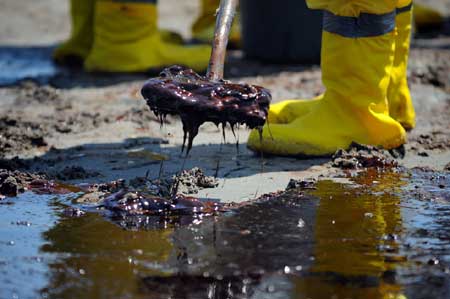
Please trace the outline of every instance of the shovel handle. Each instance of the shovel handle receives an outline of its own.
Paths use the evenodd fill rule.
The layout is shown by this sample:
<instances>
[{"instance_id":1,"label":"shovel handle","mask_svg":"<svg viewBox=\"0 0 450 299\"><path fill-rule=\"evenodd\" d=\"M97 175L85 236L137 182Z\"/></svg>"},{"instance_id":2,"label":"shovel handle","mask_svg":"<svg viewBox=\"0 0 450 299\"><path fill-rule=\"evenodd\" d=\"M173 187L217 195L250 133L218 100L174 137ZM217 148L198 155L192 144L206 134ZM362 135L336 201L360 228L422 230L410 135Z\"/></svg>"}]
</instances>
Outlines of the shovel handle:
<instances>
[{"instance_id":1,"label":"shovel handle","mask_svg":"<svg viewBox=\"0 0 450 299\"><path fill-rule=\"evenodd\" d=\"M207 73L207 78L212 81L216 81L223 79L224 67L227 46L230 32L232 24L235 14L236 10L239 0L221 0L217 15L215 28L214 37L212 44L212 50Z\"/></svg>"}]
</instances>

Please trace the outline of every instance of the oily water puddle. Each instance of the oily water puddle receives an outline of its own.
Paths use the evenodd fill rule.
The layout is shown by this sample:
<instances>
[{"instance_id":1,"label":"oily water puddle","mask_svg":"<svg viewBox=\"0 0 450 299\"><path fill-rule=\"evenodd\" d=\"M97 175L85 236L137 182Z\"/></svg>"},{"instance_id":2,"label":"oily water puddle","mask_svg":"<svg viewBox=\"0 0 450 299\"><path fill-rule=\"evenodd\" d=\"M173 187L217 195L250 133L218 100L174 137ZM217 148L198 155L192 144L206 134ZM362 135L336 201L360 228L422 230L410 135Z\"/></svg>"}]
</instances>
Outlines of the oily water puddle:
<instances>
[{"instance_id":1,"label":"oily water puddle","mask_svg":"<svg viewBox=\"0 0 450 299\"><path fill-rule=\"evenodd\" d=\"M415 169L403 172L369 170L350 178L357 184L343 184L330 181L319 181L313 190L292 189L272 199L255 203L215 216L180 216L174 220L148 216L113 218L91 211L79 217L65 216L64 210L77 195L40 195L25 193L16 198L5 198L0 205L0 298L321 298L450 298L450 174Z\"/></svg>"}]
</instances>

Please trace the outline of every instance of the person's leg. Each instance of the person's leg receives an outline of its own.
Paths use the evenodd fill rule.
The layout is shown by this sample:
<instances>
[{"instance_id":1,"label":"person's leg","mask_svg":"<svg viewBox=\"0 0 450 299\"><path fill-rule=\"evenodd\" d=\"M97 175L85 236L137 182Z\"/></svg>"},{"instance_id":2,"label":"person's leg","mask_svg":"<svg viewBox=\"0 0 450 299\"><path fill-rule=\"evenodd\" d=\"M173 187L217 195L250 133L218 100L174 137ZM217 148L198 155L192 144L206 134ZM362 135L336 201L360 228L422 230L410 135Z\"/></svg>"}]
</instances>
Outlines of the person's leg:
<instances>
[{"instance_id":1,"label":"person's leg","mask_svg":"<svg viewBox=\"0 0 450 299\"><path fill-rule=\"evenodd\" d=\"M59 63L66 64L78 64L82 65L83 60L86 58L92 46L93 36L93 28L94 8L95 0L71 0L70 3L71 27L71 35L69 39L58 47L56 49L53 54L54 59Z\"/></svg>"},{"instance_id":2,"label":"person's leg","mask_svg":"<svg viewBox=\"0 0 450 299\"><path fill-rule=\"evenodd\" d=\"M248 147L253 150L282 155L326 155L334 153L338 148L346 148L353 142L381 146L388 149L398 147L406 141L406 134L401 125L388 115L387 90L394 58L395 44L395 10L397 1L374 2L370 1L333 1L311 0L307 2L311 8L325 9L321 60L322 78L326 91L321 99L305 114L286 124L269 124L264 126L261 140L256 130L251 133L248 142Z\"/></svg>"},{"instance_id":3,"label":"person's leg","mask_svg":"<svg viewBox=\"0 0 450 299\"><path fill-rule=\"evenodd\" d=\"M412 7L412 1L403 6L399 6L397 9L396 24L396 42L393 68L391 72L390 81L387 94L389 106L389 115L401 123L404 128L408 130L415 127L415 111L413 106L407 81L407 67L409 51L411 31Z\"/></svg>"},{"instance_id":4,"label":"person's leg","mask_svg":"<svg viewBox=\"0 0 450 299\"><path fill-rule=\"evenodd\" d=\"M210 46L184 46L166 41L157 27L157 13L156 0L97 0L95 8L94 31L94 42L90 53L85 62L85 68L90 71L124 72L145 71L151 68L157 68L173 64L179 64L187 66L199 71L205 70L208 64L210 52Z\"/></svg>"},{"instance_id":5,"label":"person's leg","mask_svg":"<svg viewBox=\"0 0 450 299\"><path fill-rule=\"evenodd\" d=\"M396 120L400 122L405 129L409 130L415 127L415 113L407 83L407 65L409 53L410 38L411 34L412 0L402 0L397 3L396 28L397 35L395 41L395 49L394 64L391 73L391 79L388 90L389 115ZM323 96L322 95L312 100L306 100L298 99L286 100L272 105L269 114L269 123L288 123L310 112Z\"/></svg>"}]
</instances>

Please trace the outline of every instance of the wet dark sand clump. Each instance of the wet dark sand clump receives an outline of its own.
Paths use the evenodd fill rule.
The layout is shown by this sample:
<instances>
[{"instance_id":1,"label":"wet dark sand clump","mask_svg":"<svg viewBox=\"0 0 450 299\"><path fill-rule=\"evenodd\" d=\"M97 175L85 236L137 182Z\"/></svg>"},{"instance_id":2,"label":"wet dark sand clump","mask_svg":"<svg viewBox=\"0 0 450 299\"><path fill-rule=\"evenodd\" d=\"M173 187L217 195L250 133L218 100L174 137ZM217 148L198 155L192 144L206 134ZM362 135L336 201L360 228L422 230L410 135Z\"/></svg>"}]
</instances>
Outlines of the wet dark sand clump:
<instances>
[{"instance_id":1,"label":"wet dark sand clump","mask_svg":"<svg viewBox=\"0 0 450 299\"><path fill-rule=\"evenodd\" d=\"M217 186L218 182L214 177L206 176L200 168L194 168L190 170L185 170L171 178L150 180L144 177L138 177L129 181L128 183L123 182L120 188L104 193L105 198L102 203L103 207L121 216L140 215L167 216L176 215L211 214L223 209L224 205L216 203L210 200L201 200L197 198L183 195L182 193L196 193L201 188L211 188Z\"/></svg>"},{"instance_id":2,"label":"wet dark sand clump","mask_svg":"<svg viewBox=\"0 0 450 299\"><path fill-rule=\"evenodd\" d=\"M90 185L80 185L79 190L85 193L78 197L74 202L85 204L95 204L95 209L105 210L109 211L114 219L126 219L127 223L126 227L140 227L143 218L138 217L158 216L166 219L167 217L188 215L190 216L212 214L225 210L225 205L217 203L216 200L208 199L201 199L184 195L185 194L196 193L199 189L216 187L218 183L214 177L206 176L200 168L193 168L167 178L150 179L146 177L137 177L127 181L122 179L106 183Z\"/></svg>"},{"instance_id":3,"label":"wet dark sand clump","mask_svg":"<svg viewBox=\"0 0 450 299\"><path fill-rule=\"evenodd\" d=\"M199 190L205 188L213 188L218 186L218 180L215 178L210 176L206 176L200 168L196 167L189 170L184 170L180 173L172 178L173 181L172 185L178 190L175 191L187 194L191 194L198 193Z\"/></svg>"},{"instance_id":4,"label":"wet dark sand clump","mask_svg":"<svg viewBox=\"0 0 450 299\"><path fill-rule=\"evenodd\" d=\"M415 145L412 145L411 149L417 151L419 156L422 153L428 153L425 151L436 150L445 151L446 149L450 149L450 137L448 133L440 130L435 130L427 134L421 134L418 136L413 136L410 141L416 143Z\"/></svg>"},{"instance_id":5,"label":"wet dark sand clump","mask_svg":"<svg viewBox=\"0 0 450 299\"><path fill-rule=\"evenodd\" d=\"M45 133L40 124L23 120L21 117L11 117L7 115L0 117L0 157L5 156L8 154L15 153L30 149L32 148L46 146L47 143L44 137Z\"/></svg>"},{"instance_id":6,"label":"wet dark sand clump","mask_svg":"<svg viewBox=\"0 0 450 299\"><path fill-rule=\"evenodd\" d=\"M113 221L126 228L137 228L142 227L142 223L154 216L152 225L157 225L161 220L153 221L157 218L165 220L175 217L184 217L182 223L192 222L197 216L202 217L230 211L249 205L266 202L278 198L282 191L262 195L257 198L243 202L235 203L220 203L216 199L192 197L183 194L201 188L211 188L217 186L217 180L213 177L206 176L200 168L193 168L167 179L160 179L150 180L144 177L138 177L127 182L123 180L106 184L81 187L86 193L75 201L79 203L97 203L96 209L107 210ZM294 185L289 189L302 190L313 189L316 181L302 181ZM297 194L291 198L297 198L299 194Z\"/></svg>"},{"instance_id":7,"label":"wet dark sand clump","mask_svg":"<svg viewBox=\"0 0 450 299\"><path fill-rule=\"evenodd\" d=\"M81 189L75 186L67 185L49 179L47 174L40 172L29 172L15 169L15 170L0 168L0 200L6 197L14 197L27 191L31 191L37 194L67 194L81 191ZM18 158L17 161L21 161Z\"/></svg>"},{"instance_id":8,"label":"wet dark sand clump","mask_svg":"<svg viewBox=\"0 0 450 299\"><path fill-rule=\"evenodd\" d=\"M298 180L294 179L290 179L290 180L286 188L286 191L293 189L311 190L315 190L316 188L317 180L315 179L309 179L303 180L305 179Z\"/></svg>"},{"instance_id":9,"label":"wet dark sand clump","mask_svg":"<svg viewBox=\"0 0 450 299\"><path fill-rule=\"evenodd\" d=\"M228 122L233 130L236 125L245 125L252 129L264 125L267 117L271 96L268 90L263 87L245 84L236 84L223 80L213 82L189 69L178 66L172 66L162 71L159 77L148 80L142 88L141 92L151 110L159 117L162 124L166 115L179 115L182 121L184 134L182 151L188 139L187 152L191 149L193 140L198 133L199 127L206 122L212 122L217 125L222 124L223 129Z\"/></svg>"},{"instance_id":10,"label":"wet dark sand clump","mask_svg":"<svg viewBox=\"0 0 450 299\"><path fill-rule=\"evenodd\" d=\"M396 167L398 164L391 156L387 151L371 146L363 145L355 143L352 143L348 150L344 150L340 149L333 155L332 160L332 166L338 168L344 169L375 168L385 168Z\"/></svg>"},{"instance_id":11,"label":"wet dark sand clump","mask_svg":"<svg viewBox=\"0 0 450 299\"><path fill-rule=\"evenodd\" d=\"M29 189L34 185L35 186L47 180L46 179L45 175L22 172L17 170L13 171L12 170L0 169L0 196L7 196L12 197L16 196L20 193L22 193Z\"/></svg>"}]
</instances>

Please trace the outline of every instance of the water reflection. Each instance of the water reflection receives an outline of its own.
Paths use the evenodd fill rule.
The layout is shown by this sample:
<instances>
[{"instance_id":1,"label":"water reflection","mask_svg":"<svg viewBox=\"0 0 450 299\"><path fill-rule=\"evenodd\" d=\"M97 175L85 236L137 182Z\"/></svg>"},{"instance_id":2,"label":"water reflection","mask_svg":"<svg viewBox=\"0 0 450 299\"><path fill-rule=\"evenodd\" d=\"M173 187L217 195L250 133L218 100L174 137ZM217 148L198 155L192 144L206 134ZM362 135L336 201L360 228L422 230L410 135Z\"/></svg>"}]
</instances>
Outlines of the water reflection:
<instances>
[{"instance_id":1,"label":"water reflection","mask_svg":"<svg viewBox=\"0 0 450 299\"><path fill-rule=\"evenodd\" d=\"M80 218L62 218L58 224L44 234L47 243L40 250L58 255L56 262L50 264L50 283L43 291L53 298L285 298L419 298L414 291L426 288L427 278L437 278L437 273L428 271L427 259L422 264L414 257L418 254L411 244L429 244L435 251L424 254L438 256L442 268L450 259L449 239L450 231L445 226L449 222L450 208L429 202L428 211L421 211L423 201L418 201L409 187L416 178L393 172L385 173L368 172L354 179L360 187L321 180L314 191L292 190L274 199L251 205L214 217L194 217L188 225L186 219L130 218L106 220L101 215L92 213ZM436 298L444 298L450 289L448 277L443 279ZM430 222L426 236L416 234L425 219Z\"/></svg>"},{"instance_id":2,"label":"water reflection","mask_svg":"<svg viewBox=\"0 0 450 299\"><path fill-rule=\"evenodd\" d=\"M395 173L388 173L382 176L374 176L370 172L357 178L358 183L362 184L362 188L353 188L328 181L319 182L318 189L312 193L321 200L317 210L314 253L315 261L307 278L296 279L296 298L402 298L402 288L396 281L396 269L406 259L399 252L397 237L402 230L402 222L399 203L400 199L394 191L405 184L401 179L400 175Z\"/></svg>"},{"instance_id":3,"label":"water reflection","mask_svg":"<svg viewBox=\"0 0 450 299\"><path fill-rule=\"evenodd\" d=\"M104 219L101 215L92 213L80 218L63 218L55 227L44 233L44 238L49 242L40 249L45 252L58 253L60 257L57 262L50 264L50 271L49 286L42 291L52 298L122 298L133 297L138 291L138 285L135 278L138 273L147 274L159 273L158 264L164 262L173 248L168 236L172 233L172 229L141 231L127 231ZM141 262L155 264L152 271L142 266Z\"/></svg>"},{"instance_id":4,"label":"water reflection","mask_svg":"<svg viewBox=\"0 0 450 299\"><path fill-rule=\"evenodd\" d=\"M57 219L55 215L55 209L57 209L53 204L52 196L44 195L37 197L30 192L22 194L18 199L8 199L0 200L0 298L36 298L36 292L47 284L46 274L48 270L46 262L51 256L40 254L39 249L43 242L41 234L49 229Z\"/></svg>"}]
</instances>

